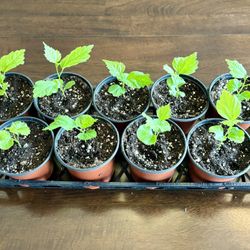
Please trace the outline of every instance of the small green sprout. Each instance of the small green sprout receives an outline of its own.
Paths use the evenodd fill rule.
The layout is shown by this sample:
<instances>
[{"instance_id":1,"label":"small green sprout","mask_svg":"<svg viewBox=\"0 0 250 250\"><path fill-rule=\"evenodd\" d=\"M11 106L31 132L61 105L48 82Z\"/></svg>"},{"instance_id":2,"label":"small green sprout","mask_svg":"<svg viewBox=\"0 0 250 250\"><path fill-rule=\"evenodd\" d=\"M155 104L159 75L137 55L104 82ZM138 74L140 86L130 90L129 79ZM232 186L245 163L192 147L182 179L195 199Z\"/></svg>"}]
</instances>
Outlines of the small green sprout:
<instances>
[{"instance_id":1,"label":"small green sprout","mask_svg":"<svg viewBox=\"0 0 250 250\"><path fill-rule=\"evenodd\" d=\"M90 54L94 46L95 45L91 45L78 47L72 51L67 55L63 59L59 50L57 50L49 46L44 42L44 54L47 60L55 65L57 75L57 79L49 80L51 79L45 80L40 80L35 83L33 91L33 95L35 98L49 96L56 93L60 90L65 97L65 91L72 88L75 84L75 81L72 80L66 83L60 78L65 69L85 62L90 58Z\"/></svg>"},{"instance_id":2,"label":"small green sprout","mask_svg":"<svg viewBox=\"0 0 250 250\"><path fill-rule=\"evenodd\" d=\"M237 98L241 101L249 101L250 99L250 91L246 90L247 87L250 87L250 86L249 82L248 84L246 83L248 78L249 77L247 72L243 65L241 64L236 60L230 60L226 59L226 63L228 64L228 67L233 78L229 80L226 86L227 90L231 93L236 95Z\"/></svg>"},{"instance_id":3,"label":"small green sprout","mask_svg":"<svg viewBox=\"0 0 250 250\"><path fill-rule=\"evenodd\" d=\"M238 118L241 113L241 103L239 99L237 97L226 90L223 90L219 100L217 101L216 105L216 109L217 111L225 120L222 121L220 125L216 125L212 126L209 128L209 132L214 134L215 139L221 142L220 147L223 142L227 140L227 139L236 143L241 143L244 141L245 135L243 131L237 127L235 125L242 121L238 119ZM224 134L224 129L221 124L227 126L226 134L225 132Z\"/></svg>"},{"instance_id":4,"label":"small green sprout","mask_svg":"<svg viewBox=\"0 0 250 250\"><path fill-rule=\"evenodd\" d=\"M195 73L198 68L197 52L195 52L190 55L185 57L176 57L173 59L172 66L173 68L166 64L162 67L166 72L170 74L170 76L167 80L166 82L169 89L169 93L173 96L178 98L179 97L184 97L185 93L179 89L186 83L184 79L180 76L181 74L190 75L194 73Z\"/></svg>"},{"instance_id":5,"label":"small green sprout","mask_svg":"<svg viewBox=\"0 0 250 250\"><path fill-rule=\"evenodd\" d=\"M88 115L84 115L78 116L75 120L65 115L58 115L50 125L43 129L45 130L49 130L51 131L58 128L62 128L68 131L73 131L71 130L76 129L80 132L77 136L78 139L85 141L95 138L97 135L95 129L90 129L97 120L92 117L93 116Z\"/></svg>"},{"instance_id":6,"label":"small green sprout","mask_svg":"<svg viewBox=\"0 0 250 250\"><path fill-rule=\"evenodd\" d=\"M9 86L8 82L5 81L5 74L9 71L19 66L24 64L25 56L25 49L21 49L19 50L13 51L8 54L1 57L0 60L0 96L3 96L8 97L7 91L8 91Z\"/></svg>"},{"instance_id":7,"label":"small green sprout","mask_svg":"<svg viewBox=\"0 0 250 250\"><path fill-rule=\"evenodd\" d=\"M158 135L161 133L167 132L171 130L171 126L169 122L165 121L171 117L171 109L169 104L160 107L156 110L158 118L153 118L143 113L143 117L147 118L146 119L146 124L141 124L137 130L137 137L140 141L146 145L155 145L157 141Z\"/></svg>"},{"instance_id":8,"label":"small green sprout","mask_svg":"<svg viewBox=\"0 0 250 250\"><path fill-rule=\"evenodd\" d=\"M143 88L147 86L150 86L153 82L151 79L149 74L144 74L143 72L137 71L133 71L129 73L125 73L125 70L126 66L121 62L113 61L103 60L111 75L117 78L117 80L121 83L119 84L114 84L109 87L108 92L113 95L113 96L118 97L125 94L126 90L125 85L130 88L133 89L138 89Z\"/></svg>"},{"instance_id":9,"label":"small green sprout","mask_svg":"<svg viewBox=\"0 0 250 250\"><path fill-rule=\"evenodd\" d=\"M7 150L11 148L14 144L15 143L17 143L20 148L21 146L21 145L19 141L19 137L22 136L28 136L30 133L30 129L26 123L25 122L17 121L15 122L13 122L10 127L8 127L0 131L0 149L3 150Z\"/></svg>"}]
</instances>

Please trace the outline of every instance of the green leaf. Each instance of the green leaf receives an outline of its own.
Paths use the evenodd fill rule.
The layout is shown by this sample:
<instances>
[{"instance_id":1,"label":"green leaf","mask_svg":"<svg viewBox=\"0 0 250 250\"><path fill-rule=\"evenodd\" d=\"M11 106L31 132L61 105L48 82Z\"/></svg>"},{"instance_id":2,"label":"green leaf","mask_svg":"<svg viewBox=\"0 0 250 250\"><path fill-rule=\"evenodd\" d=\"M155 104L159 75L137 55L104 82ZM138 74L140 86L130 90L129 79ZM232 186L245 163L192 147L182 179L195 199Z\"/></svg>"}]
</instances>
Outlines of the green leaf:
<instances>
[{"instance_id":1,"label":"green leaf","mask_svg":"<svg viewBox=\"0 0 250 250\"><path fill-rule=\"evenodd\" d=\"M90 58L90 54L94 46L95 45L87 45L89 46L84 46L78 47L72 51L66 56L61 60L60 65L62 69L68 68L79 64L85 62Z\"/></svg>"},{"instance_id":2,"label":"green leaf","mask_svg":"<svg viewBox=\"0 0 250 250\"><path fill-rule=\"evenodd\" d=\"M216 125L209 127L209 131L210 133L214 133L214 135L215 139L222 142L226 140L226 136L224 134L224 130L222 126L220 125Z\"/></svg>"},{"instance_id":3,"label":"green leaf","mask_svg":"<svg viewBox=\"0 0 250 250\"><path fill-rule=\"evenodd\" d=\"M178 74L184 74L189 75L194 73L198 68L197 52L195 52L190 55L185 57L178 57L174 58L172 65L174 69L175 69Z\"/></svg>"},{"instance_id":4,"label":"green leaf","mask_svg":"<svg viewBox=\"0 0 250 250\"><path fill-rule=\"evenodd\" d=\"M154 82L151 79L149 74L145 74L142 72L137 71L133 71L129 73L127 78L126 85L133 89L137 89L149 86Z\"/></svg>"},{"instance_id":5,"label":"green leaf","mask_svg":"<svg viewBox=\"0 0 250 250\"><path fill-rule=\"evenodd\" d=\"M171 77L167 79L167 84L170 90L169 92L171 95L176 97L181 96L185 96L185 93L183 92L180 93L179 88L185 84L186 83L184 79L175 73L176 74L171 75Z\"/></svg>"},{"instance_id":6,"label":"green leaf","mask_svg":"<svg viewBox=\"0 0 250 250\"><path fill-rule=\"evenodd\" d=\"M156 112L159 119L163 121L169 119L171 116L171 109L170 104L169 104L162 106L158 108Z\"/></svg>"},{"instance_id":7,"label":"green leaf","mask_svg":"<svg viewBox=\"0 0 250 250\"><path fill-rule=\"evenodd\" d=\"M90 127L98 120L89 115L81 115L77 117L75 121L76 126L82 129L85 129Z\"/></svg>"},{"instance_id":8,"label":"green leaf","mask_svg":"<svg viewBox=\"0 0 250 250\"><path fill-rule=\"evenodd\" d=\"M242 143L244 141L245 137L245 133L240 129L236 127L231 127L233 128L229 129L228 135L228 139L230 139L230 140L235 142L236 143Z\"/></svg>"},{"instance_id":9,"label":"green leaf","mask_svg":"<svg viewBox=\"0 0 250 250\"><path fill-rule=\"evenodd\" d=\"M44 55L48 61L55 64L59 62L61 59L61 55L60 51L57 50L49 46L44 42L43 41L44 47Z\"/></svg>"},{"instance_id":10,"label":"green leaf","mask_svg":"<svg viewBox=\"0 0 250 250\"><path fill-rule=\"evenodd\" d=\"M236 119L237 120L223 120L221 123L229 127L231 127L235 125L236 124L243 122L244 121L240 120Z\"/></svg>"},{"instance_id":11,"label":"green leaf","mask_svg":"<svg viewBox=\"0 0 250 250\"><path fill-rule=\"evenodd\" d=\"M64 87L64 91L69 89L73 87L75 85L75 81L74 80L70 80L72 81L67 82Z\"/></svg>"},{"instance_id":12,"label":"green leaf","mask_svg":"<svg viewBox=\"0 0 250 250\"><path fill-rule=\"evenodd\" d=\"M230 74L235 78L243 78L247 77L247 72L243 65L241 64L236 60L230 60L226 59L226 63L228 64L228 67L230 71Z\"/></svg>"},{"instance_id":13,"label":"green leaf","mask_svg":"<svg viewBox=\"0 0 250 250\"><path fill-rule=\"evenodd\" d=\"M16 68L17 66L22 65L24 64L25 56L25 49L23 49L19 50L13 51L8 54L1 57L0 60L0 72L6 73L12 69Z\"/></svg>"},{"instance_id":14,"label":"green leaf","mask_svg":"<svg viewBox=\"0 0 250 250\"><path fill-rule=\"evenodd\" d=\"M12 139L11 135L8 131L2 130L0 132L0 149L3 150L7 150L11 148L14 144L14 140Z\"/></svg>"},{"instance_id":15,"label":"green leaf","mask_svg":"<svg viewBox=\"0 0 250 250\"><path fill-rule=\"evenodd\" d=\"M153 119L151 124L151 128L154 132L158 134L158 133L162 133L167 132L171 130L171 126L170 126L169 122L168 122L164 120L157 119Z\"/></svg>"},{"instance_id":16,"label":"green leaf","mask_svg":"<svg viewBox=\"0 0 250 250\"><path fill-rule=\"evenodd\" d=\"M241 103L235 95L233 95L227 91L225 90L223 90L219 100L217 101L216 105L216 109L219 114L219 115L228 120L230 120L232 121L237 119L241 113Z\"/></svg>"},{"instance_id":17,"label":"green leaf","mask_svg":"<svg viewBox=\"0 0 250 250\"><path fill-rule=\"evenodd\" d=\"M69 116L63 115L58 115L51 124L42 130L49 130L51 131L58 128L62 128L68 131L69 131L73 130L76 126L75 121L71 118Z\"/></svg>"},{"instance_id":18,"label":"green leaf","mask_svg":"<svg viewBox=\"0 0 250 250\"><path fill-rule=\"evenodd\" d=\"M111 85L108 90L109 93L116 97L118 97L126 93L126 89L121 86L117 84L113 84L115 85Z\"/></svg>"},{"instance_id":19,"label":"green leaf","mask_svg":"<svg viewBox=\"0 0 250 250\"><path fill-rule=\"evenodd\" d=\"M174 75L174 71L168 64L164 64L166 65L163 65L163 69L168 73L172 75L173 73Z\"/></svg>"},{"instance_id":20,"label":"green leaf","mask_svg":"<svg viewBox=\"0 0 250 250\"><path fill-rule=\"evenodd\" d=\"M63 84L63 81L58 79L54 79L56 80L40 80L36 82L35 83L33 90L33 94L34 98L42 97L46 96L50 96L51 95L58 92L59 89L61 84Z\"/></svg>"},{"instance_id":21,"label":"green leaf","mask_svg":"<svg viewBox=\"0 0 250 250\"><path fill-rule=\"evenodd\" d=\"M238 89L242 86L242 82L240 80L236 79L230 79L227 84L226 86L228 91L232 93L236 91L238 91Z\"/></svg>"},{"instance_id":22,"label":"green leaf","mask_svg":"<svg viewBox=\"0 0 250 250\"><path fill-rule=\"evenodd\" d=\"M30 130L30 129L26 123L21 121L15 121L17 122L13 122L10 127L6 128L13 134L25 136L29 135L31 131Z\"/></svg>"},{"instance_id":23,"label":"green leaf","mask_svg":"<svg viewBox=\"0 0 250 250\"><path fill-rule=\"evenodd\" d=\"M106 66L108 69L110 74L115 77L119 78L119 76L123 74L125 70L125 66L122 62L112 61L107 60L103 60L103 61L106 65Z\"/></svg>"},{"instance_id":24,"label":"green leaf","mask_svg":"<svg viewBox=\"0 0 250 250\"><path fill-rule=\"evenodd\" d=\"M157 141L157 137L153 132L151 128L145 124L141 125L140 126L137 130L137 137L140 141L146 145L154 145Z\"/></svg>"},{"instance_id":25,"label":"green leaf","mask_svg":"<svg viewBox=\"0 0 250 250\"><path fill-rule=\"evenodd\" d=\"M241 101L245 101L243 100L248 101L250 100L250 91L243 91L242 93L238 94L237 93L237 98Z\"/></svg>"},{"instance_id":26,"label":"green leaf","mask_svg":"<svg viewBox=\"0 0 250 250\"><path fill-rule=\"evenodd\" d=\"M96 138L97 134L95 130L92 129L85 132L79 133L77 136L78 139L85 141L95 138Z\"/></svg>"},{"instance_id":27,"label":"green leaf","mask_svg":"<svg viewBox=\"0 0 250 250\"><path fill-rule=\"evenodd\" d=\"M6 93L9 87L9 84L7 82L3 82L1 85L0 94L0 96L4 96Z\"/></svg>"},{"instance_id":28,"label":"green leaf","mask_svg":"<svg viewBox=\"0 0 250 250\"><path fill-rule=\"evenodd\" d=\"M0 85L4 82L5 76L4 74L0 73Z\"/></svg>"}]
</instances>

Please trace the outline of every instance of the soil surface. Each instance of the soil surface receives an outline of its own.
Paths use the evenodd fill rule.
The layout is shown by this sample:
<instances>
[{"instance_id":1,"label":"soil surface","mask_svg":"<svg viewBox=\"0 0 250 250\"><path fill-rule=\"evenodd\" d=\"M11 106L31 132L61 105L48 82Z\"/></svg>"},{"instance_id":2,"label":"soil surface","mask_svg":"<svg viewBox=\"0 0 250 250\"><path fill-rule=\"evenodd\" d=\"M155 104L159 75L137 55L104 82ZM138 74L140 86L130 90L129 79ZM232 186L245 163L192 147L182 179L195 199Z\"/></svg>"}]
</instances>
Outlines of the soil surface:
<instances>
[{"instance_id":1,"label":"soil surface","mask_svg":"<svg viewBox=\"0 0 250 250\"><path fill-rule=\"evenodd\" d=\"M11 118L13 118L17 116L26 110L32 102L33 99L32 94L32 86L29 80L22 76L17 74L13 74L11 75L7 75L5 79L6 82L10 85L7 91L8 97L2 96L0 96L0 120L7 120Z\"/></svg>"},{"instance_id":2,"label":"soil surface","mask_svg":"<svg viewBox=\"0 0 250 250\"><path fill-rule=\"evenodd\" d=\"M126 130L124 140L124 149L127 156L133 163L144 169L153 170L158 171L170 168L174 165L179 161L183 154L185 145L183 137L180 131L175 125L171 124L171 131L165 133L159 134L157 142L155 145L148 146L139 141L136 134L137 129L141 124L145 123L144 118L134 123L130 128Z\"/></svg>"},{"instance_id":3,"label":"soil surface","mask_svg":"<svg viewBox=\"0 0 250 250\"><path fill-rule=\"evenodd\" d=\"M210 95L212 102L215 103L219 100L221 94L223 89L226 89L226 84L228 83L229 79L221 79L221 80L214 84L214 85L211 90ZM246 121L250 121L250 101L242 101L242 112L240 118L242 120ZM250 92L250 86L244 88L244 90L249 90ZM247 84L249 84L250 83L250 79L248 79Z\"/></svg>"},{"instance_id":4,"label":"soil surface","mask_svg":"<svg viewBox=\"0 0 250 250\"><path fill-rule=\"evenodd\" d=\"M228 176L234 175L242 171L249 166L250 162L250 141L246 136L244 143L240 144L235 143L228 140L223 143L219 149L220 142L216 141L212 133L208 132L209 127L217 123L210 123L197 128L195 132L191 136L189 145L191 154L196 162L203 168L214 174Z\"/></svg>"},{"instance_id":5,"label":"soil surface","mask_svg":"<svg viewBox=\"0 0 250 250\"><path fill-rule=\"evenodd\" d=\"M93 139L86 141L79 140L76 136L80 132L76 130L72 131L64 131L59 139L58 144L56 149L60 156L63 161L67 164L73 167L80 168L88 168L95 167L109 159L113 153L116 147L118 142L116 133L110 124L102 120L98 119L98 121L91 127L97 131L97 137Z\"/></svg>"},{"instance_id":6,"label":"soil surface","mask_svg":"<svg viewBox=\"0 0 250 250\"><path fill-rule=\"evenodd\" d=\"M60 114L62 115L75 116L79 114L85 110L89 105L91 101L92 97L92 93L90 88L88 84L80 77L76 75L65 74L60 77L65 83L69 81L74 80L75 84L72 88L65 91L65 97L60 91L48 97L38 98L38 105L41 111L45 114L52 117L56 117Z\"/></svg>"},{"instance_id":7,"label":"soil surface","mask_svg":"<svg viewBox=\"0 0 250 250\"><path fill-rule=\"evenodd\" d=\"M180 88L181 91L185 92L186 96L184 97L175 97L170 95L168 87L165 79L158 84L154 89L152 96L157 108L164 105L170 104L172 113L172 117L176 118L183 119L193 118L200 115L206 108L208 104L207 96L204 93L202 89L189 79L185 79L186 82L187 83Z\"/></svg>"},{"instance_id":8,"label":"soil surface","mask_svg":"<svg viewBox=\"0 0 250 250\"><path fill-rule=\"evenodd\" d=\"M125 86L126 92L123 96L115 97L112 94L108 93L108 89L111 85L115 84L119 84L119 81L115 81L108 84L104 85L98 94L96 94L96 105L100 112L105 115L115 120L122 121L132 119L136 117L145 111L149 102L149 92L147 88L137 89L131 89Z\"/></svg>"},{"instance_id":9,"label":"soil surface","mask_svg":"<svg viewBox=\"0 0 250 250\"><path fill-rule=\"evenodd\" d=\"M6 151L0 150L0 170L10 173L21 173L29 171L34 169L44 162L47 158L50 152L53 142L52 137L50 132L41 130L45 127L43 124L35 122L30 122L26 122L29 127L31 131L30 135L26 136L20 136L20 140L21 148L15 143L13 147Z\"/></svg>"}]
</instances>

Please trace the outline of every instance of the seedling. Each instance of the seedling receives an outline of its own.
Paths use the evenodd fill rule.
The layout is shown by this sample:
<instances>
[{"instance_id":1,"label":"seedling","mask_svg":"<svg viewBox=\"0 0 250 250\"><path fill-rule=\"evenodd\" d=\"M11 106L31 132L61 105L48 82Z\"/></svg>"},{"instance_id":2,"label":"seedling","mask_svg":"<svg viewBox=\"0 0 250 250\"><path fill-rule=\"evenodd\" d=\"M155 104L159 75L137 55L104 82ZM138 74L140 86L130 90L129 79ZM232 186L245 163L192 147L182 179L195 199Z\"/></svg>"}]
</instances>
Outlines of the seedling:
<instances>
[{"instance_id":1,"label":"seedling","mask_svg":"<svg viewBox=\"0 0 250 250\"><path fill-rule=\"evenodd\" d=\"M216 105L216 109L217 111L225 120L222 121L220 125L216 125L212 126L209 128L209 132L214 134L215 139L221 142L219 145L219 148L223 143L224 141L229 140L236 143L241 143L244 141L245 135L243 131L237 127L235 125L242 121L238 119L238 118L241 113L241 103L239 99L237 97L226 90L223 90L219 100L217 101ZM222 125L225 125L227 128L225 132L224 133L224 129Z\"/></svg>"},{"instance_id":2,"label":"seedling","mask_svg":"<svg viewBox=\"0 0 250 250\"><path fill-rule=\"evenodd\" d=\"M7 93L9 86L8 82L5 81L6 73L11 70L19 66L24 64L25 56L25 49L23 49L19 50L13 51L8 54L1 57L0 60L0 96L3 96L8 97L8 93Z\"/></svg>"},{"instance_id":3,"label":"seedling","mask_svg":"<svg viewBox=\"0 0 250 250\"><path fill-rule=\"evenodd\" d=\"M242 64L241 64L236 60L230 60L226 59L226 63L228 64L228 67L233 78L229 80L226 86L227 90L231 93L236 95L237 98L241 101L249 101L250 99L250 91L246 90L247 87L250 87L250 86L249 82L247 85L248 74L246 70Z\"/></svg>"},{"instance_id":4,"label":"seedling","mask_svg":"<svg viewBox=\"0 0 250 250\"><path fill-rule=\"evenodd\" d=\"M146 145L155 145L157 141L158 135L161 133L167 132L171 130L171 126L169 122L165 121L171 117L171 109L169 103L168 105L162 106L157 109L157 117L159 118L153 118L143 113L143 117L147 118L146 119L146 124L141 124L137 130L137 137L140 141Z\"/></svg>"},{"instance_id":5,"label":"seedling","mask_svg":"<svg viewBox=\"0 0 250 250\"><path fill-rule=\"evenodd\" d=\"M90 54L94 45L91 45L78 47L72 51L67 55L63 59L60 51L53 48L49 46L44 42L44 55L47 60L55 65L57 75L57 79L49 80L40 80L35 83L33 91L33 95L35 98L49 96L58 92L60 90L65 97L65 91L72 88L75 84L75 81L72 80L66 83L60 78L65 69L85 62L90 58Z\"/></svg>"},{"instance_id":6,"label":"seedling","mask_svg":"<svg viewBox=\"0 0 250 250\"><path fill-rule=\"evenodd\" d=\"M55 118L55 119L50 125L43 129L45 130L49 130L51 131L58 128L62 128L68 131L72 131L73 129L77 129L79 132L77 136L78 139L85 141L87 141L96 137L97 135L95 129L90 129L97 120L92 117L93 116L88 115L84 115L78 116L75 120L65 115L60 115Z\"/></svg>"},{"instance_id":7,"label":"seedling","mask_svg":"<svg viewBox=\"0 0 250 250\"><path fill-rule=\"evenodd\" d=\"M175 57L172 62L172 69L169 65L165 64L163 68L166 72L170 74L170 76L167 80L166 83L169 89L169 93L173 96L178 98L179 97L183 97L185 96L185 92L181 91L180 88L186 83L184 79L180 76L181 74L190 75L194 73L195 73L198 68L197 52L195 52L190 55L185 57Z\"/></svg>"},{"instance_id":8,"label":"seedling","mask_svg":"<svg viewBox=\"0 0 250 250\"><path fill-rule=\"evenodd\" d=\"M20 148L21 146L19 139L20 136L28 136L30 133L30 129L26 123L24 122L18 121L11 123L11 126L0 131L0 149L3 150L7 150L11 148L14 144L15 143L17 143Z\"/></svg>"},{"instance_id":9,"label":"seedling","mask_svg":"<svg viewBox=\"0 0 250 250\"><path fill-rule=\"evenodd\" d=\"M125 71L126 65L121 62L113 61L103 60L111 75L117 78L117 80L121 83L111 85L108 90L109 93L116 97L123 95L127 92L126 87L133 89L138 89L146 87L151 85L153 82L151 79L149 74L144 74L143 72L137 71L133 71L129 73L125 73Z\"/></svg>"}]
</instances>

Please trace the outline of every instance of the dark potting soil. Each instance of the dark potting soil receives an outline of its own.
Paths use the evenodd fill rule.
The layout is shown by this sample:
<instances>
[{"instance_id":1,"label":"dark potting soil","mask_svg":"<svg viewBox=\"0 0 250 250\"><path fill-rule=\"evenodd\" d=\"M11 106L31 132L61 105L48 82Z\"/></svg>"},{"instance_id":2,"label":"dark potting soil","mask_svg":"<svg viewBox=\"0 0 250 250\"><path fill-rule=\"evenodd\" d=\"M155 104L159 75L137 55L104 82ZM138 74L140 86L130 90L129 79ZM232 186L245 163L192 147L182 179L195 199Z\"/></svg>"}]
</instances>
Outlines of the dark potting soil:
<instances>
[{"instance_id":1,"label":"dark potting soil","mask_svg":"<svg viewBox=\"0 0 250 250\"><path fill-rule=\"evenodd\" d=\"M226 84L228 83L229 79L221 79L221 80L214 84L214 85L211 90L210 95L212 102L215 103L219 100L221 94L223 89L226 89ZM250 121L250 101L242 101L242 112L240 118L241 119L245 121ZM250 92L250 86L244 88L244 90L249 90ZM250 79L248 79L247 84L249 84L250 83Z\"/></svg>"},{"instance_id":2,"label":"dark potting soil","mask_svg":"<svg viewBox=\"0 0 250 250\"><path fill-rule=\"evenodd\" d=\"M72 88L65 91L65 97L60 90L51 96L40 98L38 100L38 104L41 111L45 114L49 116L54 117L58 116L59 114L64 115L75 116L79 114L85 110L89 105L91 101L92 97L92 93L90 88L88 84L80 77L75 75L66 74L68 75L62 75L60 78L66 82L73 80L75 81L75 85Z\"/></svg>"},{"instance_id":3,"label":"dark potting soil","mask_svg":"<svg viewBox=\"0 0 250 250\"><path fill-rule=\"evenodd\" d=\"M32 122L28 121L30 122L26 122L30 128L31 132L30 135L23 137L21 135L19 140L21 145L21 148L15 143L13 147L6 151L0 150L0 170L10 173L21 173L29 171L34 169L44 162L47 158L50 152L53 142L52 137L50 132L41 130L46 126L42 124L36 122Z\"/></svg>"},{"instance_id":4,"label":"dark potting soil","mask_svg":"<svg viewBox=\"0 0 250 250\"><path fill-rule=\"evenodd\" d=\"M183 137L180 131L175 125L171 124L171 131L165 133L159 134L157 142L155 145L148 146L139 141L136 134L137 128L146 121L143 119L136 122L130 127L126 130L124 140L124 149L127 156L133 163L145 169L158 171L170 168L174 165L179 161L183 154L185 145Z\"/></svg>"},{"instance_id":5,"label":"dark potting soil","mask_svg":"<svg viewBox=\"0 0 250 250\"><path fill-rule=\"evenodd\" d=\"M166 104L170 104L172 113L172 117L176 118L183 119L193 118L201 114L206 108L208 104L207 96L204 93L201 88L188 79L185 78L186 84L181 87L181 91L185 92L186 96L184 97L177 97L179 98L173 96L169 94L169 89L166 83L166 80L161 81L156 87L155 85L154 91L152 97L157 107L157 108Z\"/></svg>"},{"instance_id":6,"label":"dark potting soil","mask_svg":"<svg viewBox=\"0 0 250 250\"><path fill-rule=\"evenodd\" d=\"M7 120L11 118L15 117L24 112L29 106L32 102L33 97L32 96L32 90L33 88L29 80L22 76L17 74L6 75L5 81L10 85L7 91L8 97L4 96L0 96L0 120Z\"/></svg>"},{"instance_id":7,"label":"dark potting soil","mask_svg":"<svg viewBox=\"0 0 250 250\"><path fill-rule=\"evenodd\" d=\"M97 137L93 139L86 141L79 140L76 136L80 132L76 130L72 131L64 131L59 139L58 144L56 149L62 160L67 164L73 167L80 168L89 168L94 167L104 162L110 158L114 151L117 145L117 137L115 132L111 125L104 121L99 119L93 126L97 133Z\"/></svg>"},{"instance_id":8,"label":"dark potting soil","mask_svg":"<svg viewBox=\"0 0 250 250\"><path fill-rule=\"evenodd\" d=\"M119 81L115 81L108 84L104 85L100 91L96 96L96 105L100 112L105 115L111 118L116 120L121 121L132 119L144 112L148 105L149 101L149 92L147 88L137 89L131 89L126 87L126 92L123 96L115 97L112 94L108 93L108 89L111 85L115 84L119 84Z\"/></svg>"},{"instance_id":9,"label":"dark potting soil","mask_svg":"<svg viewBox=\"0 0 250 250\"><path fill-rule=\"evenodd\" d=\"M196 163L200 164L201 167L205 169L214 174L228 176L234 175L242 171L249 166L250 162L250 141L246 136L244 141L241 145L227 140L219 148L220 142L216 141L212 133L208 132L210 126L217 124L215 123L211 123L203 125L195 130L190 139L189 148L190 148L190 152L194 159Z\"/></svg>"}]
</instances>

